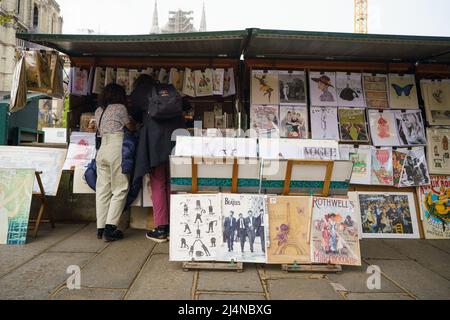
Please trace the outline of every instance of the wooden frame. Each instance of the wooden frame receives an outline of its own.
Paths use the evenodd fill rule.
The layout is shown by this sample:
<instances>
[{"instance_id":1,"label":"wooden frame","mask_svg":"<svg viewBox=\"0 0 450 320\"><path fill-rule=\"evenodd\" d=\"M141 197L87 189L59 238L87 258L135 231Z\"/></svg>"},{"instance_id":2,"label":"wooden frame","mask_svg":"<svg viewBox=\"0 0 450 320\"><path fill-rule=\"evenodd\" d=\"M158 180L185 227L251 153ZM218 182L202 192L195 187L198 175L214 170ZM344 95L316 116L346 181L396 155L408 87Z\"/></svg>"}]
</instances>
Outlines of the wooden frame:
<instances>
[{"instance_id":1,"label":"wooden frame","mask_svg":"<svg viewBox=\"0 0 450 320\"><path fill-rule=\"evenodd\" d=\"M36 170L35 174L36 180L38 184L40 192L32 194L38 196L40 201L40 205L37 217L35 220L31 219L30 218L29 223L33 225L28 228L33 231L33 236L36 240L38 234L39 228L41 223L50 223L53 230L55 227L53 216L50 211L48 214L49 219L43 220L44 215L47 205L47 201L44 188L41 178L42 172Z\"/></svg>"}]
</instances>

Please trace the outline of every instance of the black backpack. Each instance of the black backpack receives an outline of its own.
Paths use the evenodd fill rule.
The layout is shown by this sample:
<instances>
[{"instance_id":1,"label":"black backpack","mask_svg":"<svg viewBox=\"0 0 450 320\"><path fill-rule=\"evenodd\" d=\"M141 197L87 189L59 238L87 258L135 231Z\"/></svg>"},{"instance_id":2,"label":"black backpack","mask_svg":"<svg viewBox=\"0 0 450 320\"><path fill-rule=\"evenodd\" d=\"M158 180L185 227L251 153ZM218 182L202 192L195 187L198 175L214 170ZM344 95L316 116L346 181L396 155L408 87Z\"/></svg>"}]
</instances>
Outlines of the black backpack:
<instances>
[{"instance_id":1,"label":"black backpack","mask_svg":"<svg viewBox=\"0 0 450 320\"><path fill-rule=\"evenodd\" d=\"M153 118L157 120L162 120L171 119L183 115L183 104L181 96L177 92L173 85L164 85L158 84L152 87L152 93L150 98L149 96L148 114Z\"/></svg>"}]
</instances>

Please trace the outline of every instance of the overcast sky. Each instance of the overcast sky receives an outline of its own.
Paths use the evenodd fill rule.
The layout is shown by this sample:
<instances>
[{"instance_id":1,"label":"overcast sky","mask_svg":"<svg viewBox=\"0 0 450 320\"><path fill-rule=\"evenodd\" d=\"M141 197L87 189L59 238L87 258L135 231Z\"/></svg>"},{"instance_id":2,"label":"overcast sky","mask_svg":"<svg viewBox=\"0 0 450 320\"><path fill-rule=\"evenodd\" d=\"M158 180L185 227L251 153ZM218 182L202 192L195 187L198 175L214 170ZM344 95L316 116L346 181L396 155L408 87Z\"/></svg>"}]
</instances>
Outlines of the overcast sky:
<instances>
[{"instance_id":1,"label":"overcast sky","mask_svg":"<svg viewBox=\"0 0 450 320\"><path fill-rule=\"evenodd\" d=\"M208 31L225 30L238 30L253 27L272 29L343 32L353 32L353 11L354 0L205 0ZM150 31L152 20L154 0L56 0L60 4L64 22L63 33L79 33L79 29L88 28L104 34L146 34ZM416 35L450 36L450 22L449 18L450 6L450 0L369 0L369 33ZM159 0L158 5L160 29L168 21L168 11L180 8L184 10L194 10L194 27L199 28L203 0Z\"/></svg>"}]
</instances>

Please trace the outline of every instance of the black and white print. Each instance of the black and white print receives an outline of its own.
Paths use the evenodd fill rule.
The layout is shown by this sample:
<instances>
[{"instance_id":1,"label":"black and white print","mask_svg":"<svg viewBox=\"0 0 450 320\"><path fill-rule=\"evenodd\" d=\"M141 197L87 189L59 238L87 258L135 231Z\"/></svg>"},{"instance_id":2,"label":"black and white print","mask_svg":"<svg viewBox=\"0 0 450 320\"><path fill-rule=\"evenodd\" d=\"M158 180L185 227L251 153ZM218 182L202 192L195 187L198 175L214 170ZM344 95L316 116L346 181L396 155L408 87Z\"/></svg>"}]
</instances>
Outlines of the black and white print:
<instances>
[{"instance_id":1,"label":"black and white print","mask_svg":"<svg viewBox=\"0 0 450 320\"><path fill-rule=\"evenodd\" d=\"M400 180L400 187L412 187L425 186L430 184L430 179L424 147L415 147L410 150L406 149L401 149L401 151L407 154L404 164Z\"/></svg>"},{"instance_id":2,"label":"black and white print","mask_svg":"<svg viewBox=\"0 0 450 320\"><path fill-rule=\"evenodd\" d=\"M280 104L306 104L306 97L307 99L306 90L306 80L304 71L279 71L278 77L279 81L280 99Z\"/></svg>"},{"instance_id":3,"label":"black and white print","mask_svg":"<svg viewBox=\"0 0 450 320\"><path fill-rule=\"evenodd\" d=\"M402 145L426 145L427 142L425 134L424 124L422 116L421 111L396 111L396 119L398 132L398 136Z\"/></svg>"}]
</instances>

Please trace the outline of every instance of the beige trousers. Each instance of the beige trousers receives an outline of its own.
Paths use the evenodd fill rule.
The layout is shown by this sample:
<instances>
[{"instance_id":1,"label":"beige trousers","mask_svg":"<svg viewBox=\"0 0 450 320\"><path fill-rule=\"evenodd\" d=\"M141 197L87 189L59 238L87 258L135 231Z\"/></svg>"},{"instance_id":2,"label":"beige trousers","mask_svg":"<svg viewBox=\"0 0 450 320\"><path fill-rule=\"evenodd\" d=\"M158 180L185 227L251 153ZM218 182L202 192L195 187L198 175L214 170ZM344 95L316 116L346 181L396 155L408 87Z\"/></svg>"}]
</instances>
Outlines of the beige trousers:
<instances>
[{"instance_id":1,"label":"beige trousers","mask_svg":"<svg viewBox=\"0 0 450 320\"><path fill-rule=\"evenodd\" d=\"M115 133L113 134L104 134L102 138L102 143L96 157L97 169L96 198L96 204L97 226L99 229L104 228L106 224L118 226L120 218L125 206L129 187L129 176L122 174L121 166L122 162L122 146L124 135L123 133Z\"/></svg>"}]
</instances>

